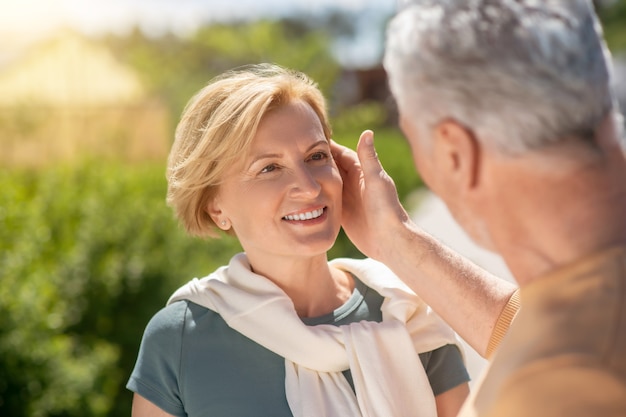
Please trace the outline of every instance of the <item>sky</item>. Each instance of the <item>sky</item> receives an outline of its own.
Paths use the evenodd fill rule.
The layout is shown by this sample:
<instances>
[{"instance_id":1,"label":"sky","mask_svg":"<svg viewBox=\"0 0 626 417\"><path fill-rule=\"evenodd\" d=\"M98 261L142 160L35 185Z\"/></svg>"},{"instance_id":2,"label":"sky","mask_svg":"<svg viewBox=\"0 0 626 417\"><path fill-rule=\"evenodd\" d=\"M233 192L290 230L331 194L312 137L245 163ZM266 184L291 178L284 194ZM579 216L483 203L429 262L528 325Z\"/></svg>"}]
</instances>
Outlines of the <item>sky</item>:
<instances>
[{"instance_id":1,"label":"sky","mask_svg":"<svg viewBox=\"0 0 626 417\"><path fill-rule=\"evenodd\" d=\"M89 35L97 35L108 32L123 34L138 25L148 34L158 35L167 31L184 35L209 22L278 17L290 15L309 15L321 13L325 10L332 9L343 11L354 16L360 30L355 40L336 45L336 55L345 61L351 61L356 65L365 65L378 55L372 45L382 39L380 32L386 18L394 12L398 0L0 0L0 44L0 49L30 42L62 26L74 28Z\"/></svg>"}]
</instances>

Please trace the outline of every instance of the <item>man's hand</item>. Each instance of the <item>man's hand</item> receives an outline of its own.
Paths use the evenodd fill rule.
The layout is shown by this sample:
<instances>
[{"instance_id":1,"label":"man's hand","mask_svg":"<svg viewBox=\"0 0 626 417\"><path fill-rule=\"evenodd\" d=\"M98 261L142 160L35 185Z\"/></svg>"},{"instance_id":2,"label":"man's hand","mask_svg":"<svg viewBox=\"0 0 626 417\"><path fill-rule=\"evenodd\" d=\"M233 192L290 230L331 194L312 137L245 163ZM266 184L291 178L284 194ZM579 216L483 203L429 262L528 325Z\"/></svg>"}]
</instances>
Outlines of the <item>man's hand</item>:
<instances>
[{"instance_id":1,"label":"man's hand","mask_svg":"<svg viewBox=\"0 0 626 417\"><path fill-rule=\"evenodd\" d=\"M357 147L357 152L331 141L332 153L344 181L343 190L343 208L342 225L348 236L358 249L367 256L379 260L384 260L384 249L390 246L385 243L393 239L394 230L410 219L399 201L396 188L392 179L383 168L378 158L373 141L373 131L366 130L361 134Z\"/></svg>"},{"instance_id":2,"label":"man's hand","mask_svg":"<svg viewBox=\"0 0 626 417\"><path fill-rule=\"evenodd\" d=\"M516 286L506 281L495 277L443 245L413 224L399 201L394 183L379 162L373 143L373 133L365 130L360 138L356 152L332 142L331 149L344 181L343 198L343 226L348 236L362 253L384 263L390 268L468 342L476 351L485 357L493 329L501 314L515 290Z\"/></svg>"}]
</instances>

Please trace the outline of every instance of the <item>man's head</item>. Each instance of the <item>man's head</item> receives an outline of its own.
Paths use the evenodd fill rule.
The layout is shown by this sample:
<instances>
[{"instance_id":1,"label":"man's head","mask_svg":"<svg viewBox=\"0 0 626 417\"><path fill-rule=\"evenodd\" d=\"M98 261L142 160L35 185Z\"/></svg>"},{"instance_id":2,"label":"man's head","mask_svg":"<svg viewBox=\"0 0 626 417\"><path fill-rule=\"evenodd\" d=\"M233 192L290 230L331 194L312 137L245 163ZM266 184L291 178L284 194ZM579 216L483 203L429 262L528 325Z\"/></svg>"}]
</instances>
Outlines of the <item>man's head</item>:
<instances>
[{"instance_id":1,"label":"man's head","mask_svg":"<svg viewBox=\"0 0 626 417\"><path fill-rule=\"evenodd\" d=\"M609 78L610 58L601 36L601 30L589 0L436 0L412 1L389 25L385 64L390 77L391 88L399 104L401 112L422 130L427 130L443 119L452 119L472 129L484 144L508 153L521 152L566 139L577 139L592 142L596 126L614 107Z\"/></svg>"},{"instance_id":2,"label":"man's head","mask_svg":"<svg viewBox=\"0 0 626 417\"><path fill-rule=\"evenodd\" d=\"M610 85L610 57L602 38L601 29L590 1L580 0L413 0L390 22L384 63L390 79L391 89L399 105L401 124L412 147L416 164L425 180L446 202L455 216L468 229L466 218L478 219L476 208L470 214L466 208L459 186L472 187L489 156L497 155L514 157L569 143L595 151L598 127L608 119L617 126L621 122ZM469 233L482 242L480 226L472 226ZM437 159L445 154L446 169Z\"/></svg>"}]
</instances>

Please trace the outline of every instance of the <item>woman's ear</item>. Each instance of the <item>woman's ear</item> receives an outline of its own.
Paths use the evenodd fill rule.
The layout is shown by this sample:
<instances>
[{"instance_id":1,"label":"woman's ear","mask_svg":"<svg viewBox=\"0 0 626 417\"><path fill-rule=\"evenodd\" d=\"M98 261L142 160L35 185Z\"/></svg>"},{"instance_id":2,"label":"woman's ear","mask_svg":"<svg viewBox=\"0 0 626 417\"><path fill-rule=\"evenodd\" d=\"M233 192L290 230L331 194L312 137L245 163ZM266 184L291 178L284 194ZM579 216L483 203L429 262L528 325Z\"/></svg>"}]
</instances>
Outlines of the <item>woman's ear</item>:
<instances>
[{"instance_id":1,"label":"woman's ear","mask_svg":"<svg viewBox=\"0 0 626 417\"><path fill-rule=\"evenodd\" d=\"M217 226L221 229L225 231L231 228L230 222L223 211L220 206L218 197L215 197L208 202L206 207L206 211Z\"/></svg>"},{"instance_id":2,"label":"woman's ear","mask_svg":"<svg viewBox=\"0 0 626 417\"><path fill-rule=\"evenodd\" d=\"M457 192L474 188L479 185L481 156L481 147L472 130L453 120L446 120L438 124L434 130L434 143L435 149L434 156L438 173L444 174L448 181L449 185L454 185Z\"/></svg>"}]
</instances>

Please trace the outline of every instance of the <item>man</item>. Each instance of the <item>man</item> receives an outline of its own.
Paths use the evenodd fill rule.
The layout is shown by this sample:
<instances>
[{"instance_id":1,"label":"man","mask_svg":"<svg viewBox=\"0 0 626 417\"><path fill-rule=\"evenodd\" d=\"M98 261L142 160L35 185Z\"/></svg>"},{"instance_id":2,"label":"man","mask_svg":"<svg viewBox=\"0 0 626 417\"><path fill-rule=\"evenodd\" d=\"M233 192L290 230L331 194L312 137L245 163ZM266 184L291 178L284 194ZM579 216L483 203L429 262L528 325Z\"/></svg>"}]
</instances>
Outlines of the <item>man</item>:
<instances>
[{"instance_id":1,"label":"man","mask_svg":"<svg viewBox=\"0 0 626 417\"><path fill-rule=\"evenodd\" d=\"M400 124L410 144L417 169L428 186L445 201L452 214L476 242L502 255L519 285L519 294L513 286L479 269L416 228L399 202L393 182L385 173L376 156L372 132L363 132L356 153L335 144L334 153L344 176L344 230L363 253L387 264L465 338L478 352L492 359L481 383L462 409L461 416L626 416L626 162L619 114L610 86L610 60L591 3L583 0L441 0L412 2L393 19L388 30L385 65L399 109ZM522 306L511 324L517 309L518 294Z\"/></svg>"}]
</instances>

